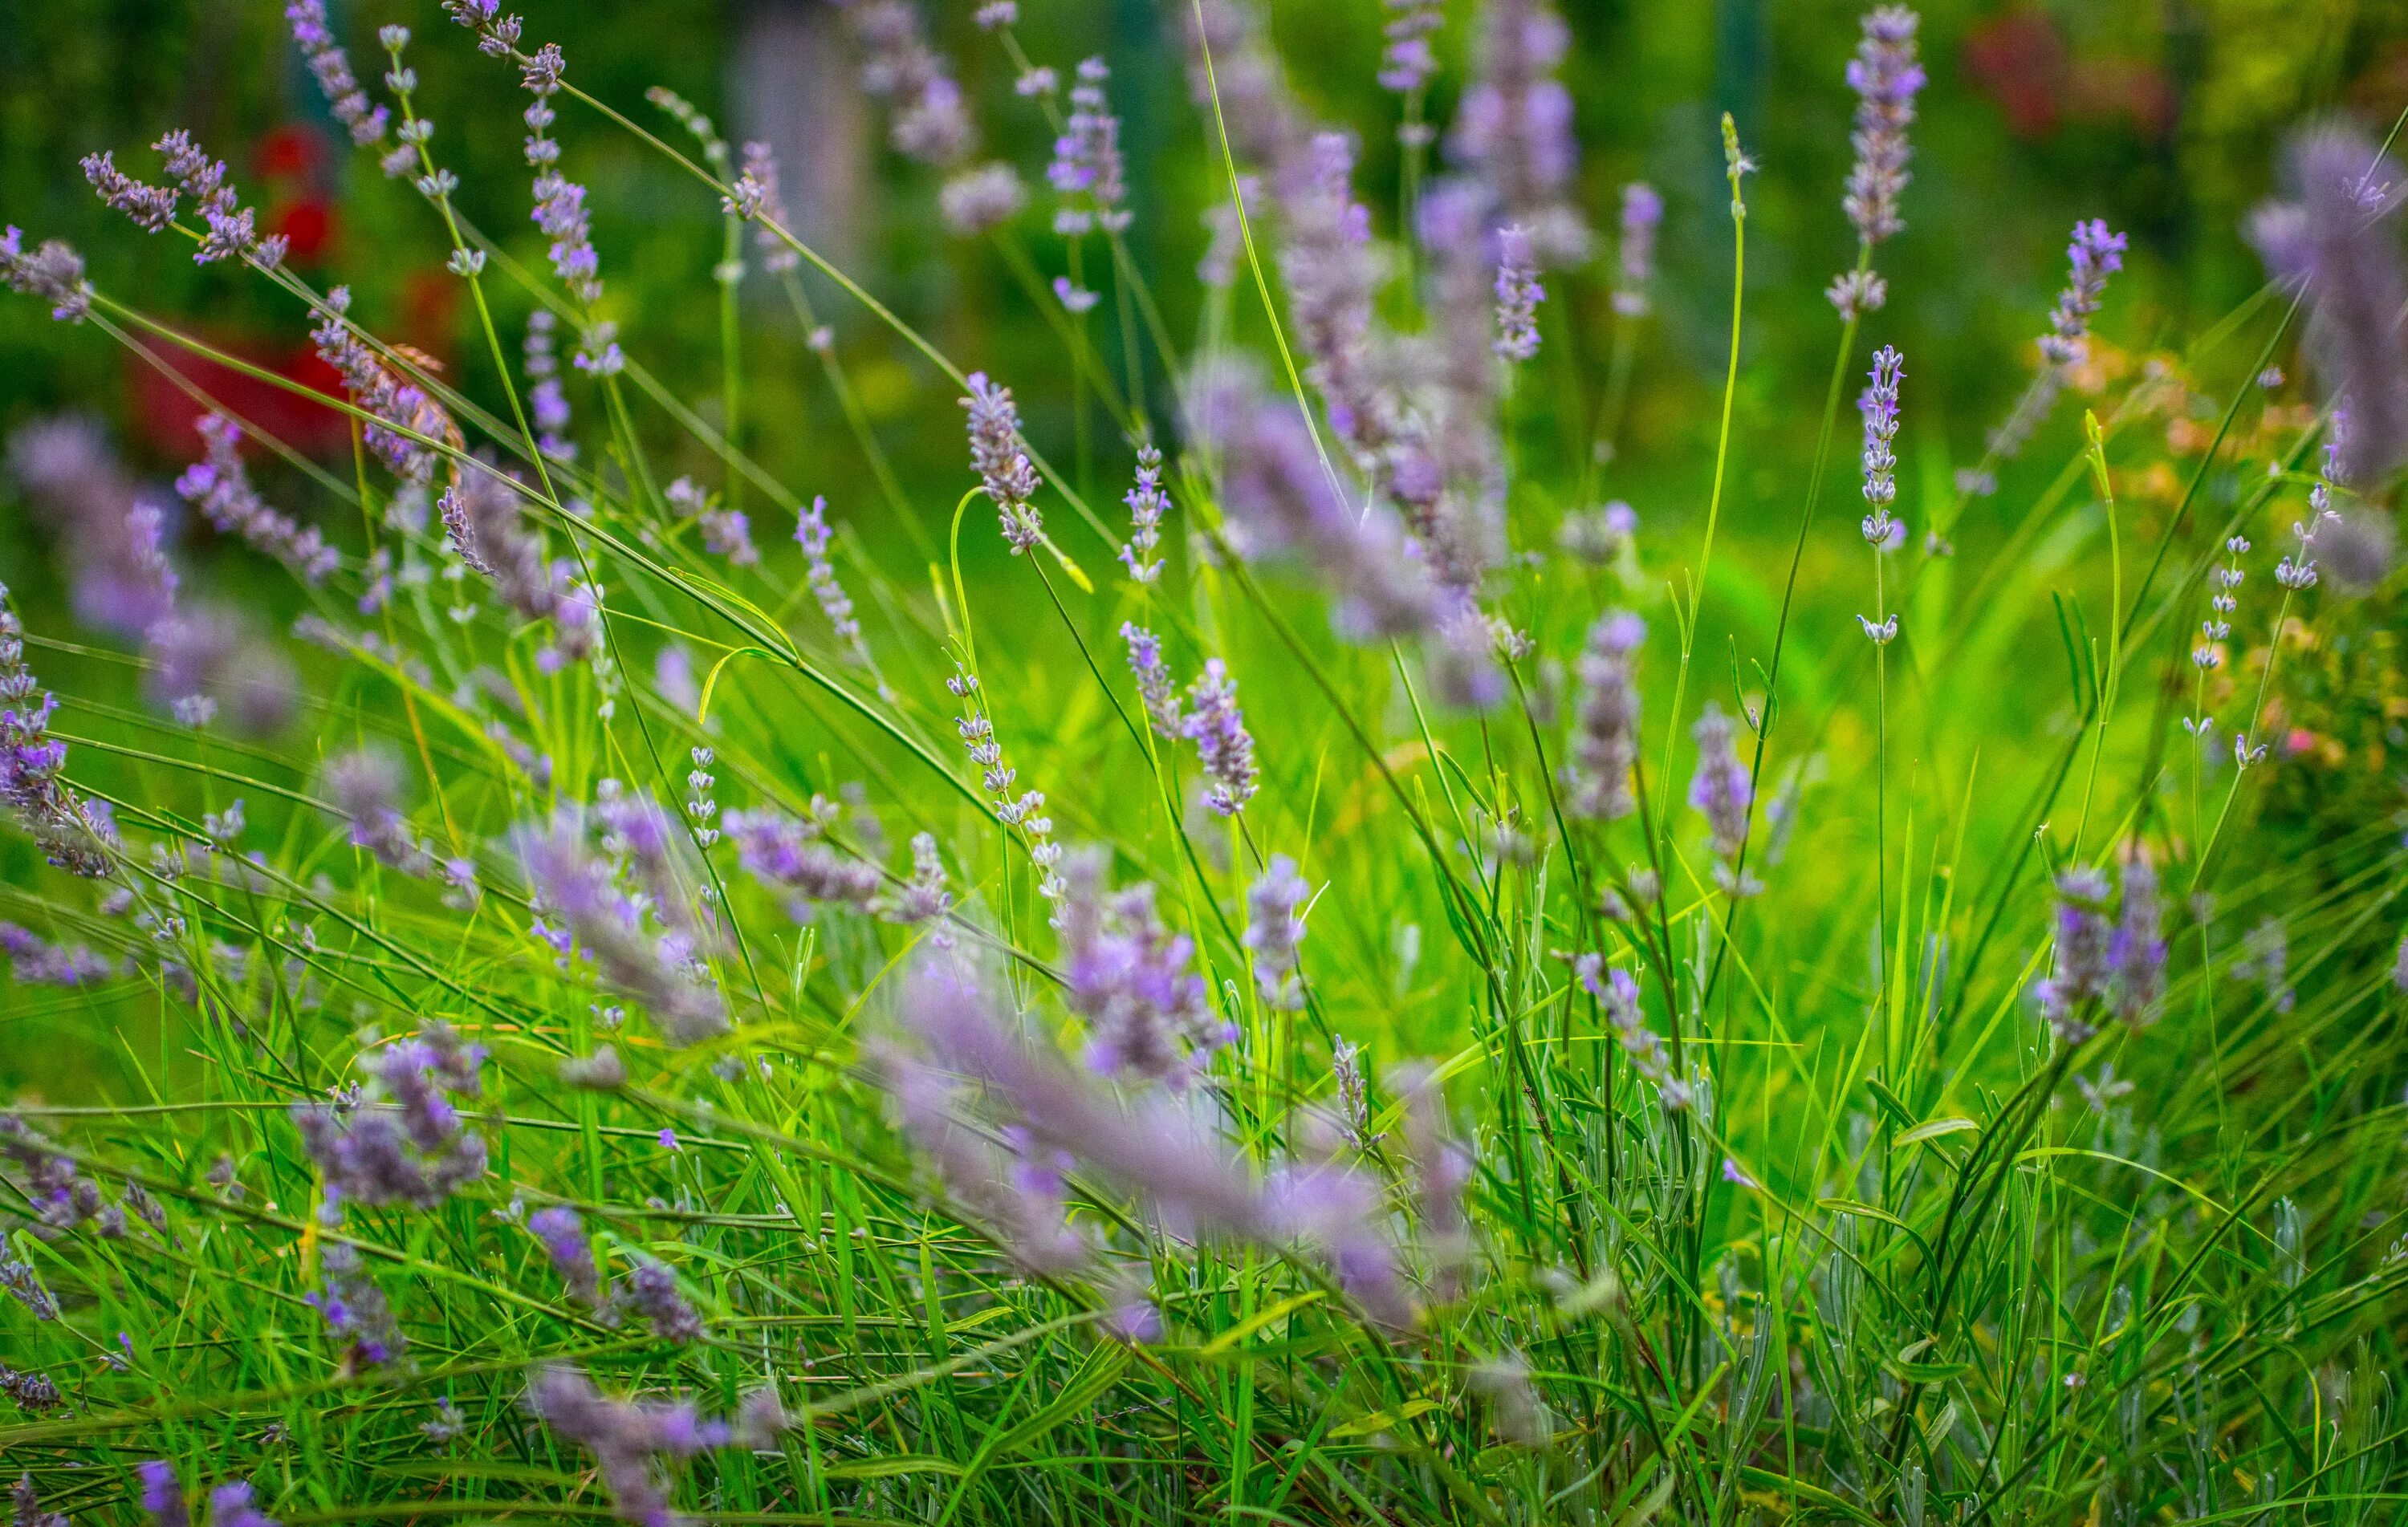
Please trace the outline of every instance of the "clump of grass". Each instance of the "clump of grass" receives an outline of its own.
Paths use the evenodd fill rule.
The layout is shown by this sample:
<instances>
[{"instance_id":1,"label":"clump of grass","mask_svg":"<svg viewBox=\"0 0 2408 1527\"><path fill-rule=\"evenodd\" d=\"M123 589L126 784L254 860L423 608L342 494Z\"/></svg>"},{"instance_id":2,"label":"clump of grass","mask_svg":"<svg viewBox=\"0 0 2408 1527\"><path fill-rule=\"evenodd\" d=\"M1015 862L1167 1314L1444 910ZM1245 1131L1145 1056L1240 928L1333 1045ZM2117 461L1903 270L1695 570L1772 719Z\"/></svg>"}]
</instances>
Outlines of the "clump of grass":
<instances>
[{"instance_id":1,"label":"clump of grass","mask_svg":"<svg viewBox=\"0 0 2408 1527\"><path fill-rule=\"evenodd\" d=\"M2403 1497L2390 1385L2403 1302L2398 824L2300 810L2330 672L2394 611L2382 501L2401 457L2394 165L2367 139L2323 130L2256 227L2274 280L2188 352L2130 369L2093 326L2127 244L2086 221L2023 397L1953 492L1900 482L1895 442L1932 363L1886 344L1880 249L1909 231L1917 21L1895 6L1865 17L1833 361L1794 532L1725 522L1746 311L1749 145L1722 123L1734 281L1712 454L1667 464L1702 512L1642 517L1619 499L1627 389L1648 351L1660 195L1627 186L1609 250L1575 178L1560 17L1538 0L1481 7L1452 123L1426 123L1438 9L1392 4L1385 69L1408 148L1394 248L1372 237L1347 136L1303 106L1243 0L1178 7L1216 208L1190 338L1138 259L1110 71L1030 58L1008 0L977 13L1059 143L1041 194L982 150L953 70L901 0L844 6L898 152L941 172L943 218L1023 280L1061 354L954 359L787 226L773 158L663 91L656 118L586 94L559 48L487 0L445 4L523 106L538 262L467 221L394 25L377 97L312 0L295 0L294 38L360 149L424 197L477 342L454 371L384 339L292 264L203 147L170 134L162 185L96 155L89 178L140 226L278 289L343 382L351 461L317 463L219 404L184 494L301 598L299 678L239 605L205 605L161 503L73 428L21 435L11 454L86 618L144 666L0 619L0 791L25 837L4 889L18 1106L0 1118L15 1519L238 1522L578 1516L743 1522L2386 1520ZM716 199L724 283L710 408L647 369L644 316L616 307L566 145L580 131L633 134ZM872 491L785 483L747 450L782 425L746 383L746 238L803 326ZM954 384L959 457L896 469L802 268ZM154 365L179 348L295 391L87 278L77 252L7 235L7 280ZM1868 365L1856 517L1823 505L1851 376ZM2303 330L2324 402L2294 402L2271 366ZM2015 456L2071 442L2062 472L2000 490ZM2346 558L2353 600L2320 586L2319 558ZM1762 610L1732 610L1736 556Z\"/></svg>"}]
</instances>

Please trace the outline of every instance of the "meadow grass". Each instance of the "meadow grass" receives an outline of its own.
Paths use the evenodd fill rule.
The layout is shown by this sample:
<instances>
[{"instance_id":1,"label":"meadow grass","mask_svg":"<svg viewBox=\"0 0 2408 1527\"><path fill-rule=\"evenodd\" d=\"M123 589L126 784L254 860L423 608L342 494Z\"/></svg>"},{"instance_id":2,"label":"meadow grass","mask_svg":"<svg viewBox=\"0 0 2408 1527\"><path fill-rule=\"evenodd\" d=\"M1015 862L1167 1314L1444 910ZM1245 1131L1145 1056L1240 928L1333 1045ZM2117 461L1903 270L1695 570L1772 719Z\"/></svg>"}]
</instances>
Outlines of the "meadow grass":
<instances>
[{"instance_id":1,"label":"meadow grass","mask_svg":"<svg viewBox=\"0 0 2408 1527\"><path fill-rule=\"evenodd\" d=\"M364 155L419 190L452 247L472 338L450 370L381 339L263 235L197 148L167 145L177 198L92 168L103 196L279 293L343 378L351 453L319 460L230 413L226 449L179 483L229 590L290 568L302 612L287 643L187 569L173 521L84 434L20 435L10 459L81 618L5 632L8 1074L5 1460L19 1521L1402 1522L2372 1522L2399 1517L2403 1129L2394 579L2375 517L2396 456L2397 210L2372 142L2347 138L2349 185L2300 171L2289 206L2328 238L2235 311L2177 350L2140 354L2089 330L2123 241L2086 224L2022 405L1971 468L1892 442L1935 358L1876 351L1916 87L1912 15L1869 15L1830 371L1774 385L1819 421L1774 523L1735 522L1728 484L1746 441L1750 141L1725 119L1730 328L1701 450L1648 468L1695 507L1630 515L1625 415L1653 323L1650 192L1590 221L1551 133L1559 22L1531 0L1481 7L1454 125L1410 144L1398 204L1363 221L1345 144L1300 105L1240 0L1174 5L1197 92L1188 153L1219 189L1200 295L1133 258L1109 78L1061 62L1024 100L1062 139L1044 192L982 159L975 119L908 7L855 0L845 14L915 188L1014 275L1056 349L955 357L788 228L770 163L678 98L595 100L529 22L450 0L528 117L539 241L476 227L411 109L413 38L388 27L381 92L357 86L319 7L294 5L295 36ZM692 386L648 370L645 314L619 308L552 142L632 134L721 207L715 375ZM958 458L898 464L824 324L837 302L935 376L930 412L970 405ZM770 321L798 324L841 433L842 481L790 485L752 454L780 430L748 340ZM12 236L8 281L153 365L182 350L300 390ZM1422 122L1432 7L1391 1L1386 84ZM984 7L982 41L1034 75L1009 6Z\"/></svg>"}]
</instances>

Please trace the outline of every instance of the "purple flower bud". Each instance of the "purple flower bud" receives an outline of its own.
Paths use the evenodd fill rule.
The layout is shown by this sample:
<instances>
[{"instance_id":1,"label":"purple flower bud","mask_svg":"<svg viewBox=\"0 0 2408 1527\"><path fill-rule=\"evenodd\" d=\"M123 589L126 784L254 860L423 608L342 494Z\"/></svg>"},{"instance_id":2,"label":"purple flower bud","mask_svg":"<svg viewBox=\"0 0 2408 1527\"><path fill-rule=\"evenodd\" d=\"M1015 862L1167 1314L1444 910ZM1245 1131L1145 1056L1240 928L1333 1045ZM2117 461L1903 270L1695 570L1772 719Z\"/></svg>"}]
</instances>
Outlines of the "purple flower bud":
<instances>
[{"instance_id":1,"label":"purple flower bud","mask_svg":"<svg viewBox=\"0 0 2408 1527\"><path fill-rule=\"evenodd\" d=\"M552 1206L536 1212L527 1219L527 1227L543 1247L557 1275L563 1279L569 1297L592 1309L600 1309L602 1303L599 1273L579 1215L565 1206Z\"/></svg>"}]
</instances>

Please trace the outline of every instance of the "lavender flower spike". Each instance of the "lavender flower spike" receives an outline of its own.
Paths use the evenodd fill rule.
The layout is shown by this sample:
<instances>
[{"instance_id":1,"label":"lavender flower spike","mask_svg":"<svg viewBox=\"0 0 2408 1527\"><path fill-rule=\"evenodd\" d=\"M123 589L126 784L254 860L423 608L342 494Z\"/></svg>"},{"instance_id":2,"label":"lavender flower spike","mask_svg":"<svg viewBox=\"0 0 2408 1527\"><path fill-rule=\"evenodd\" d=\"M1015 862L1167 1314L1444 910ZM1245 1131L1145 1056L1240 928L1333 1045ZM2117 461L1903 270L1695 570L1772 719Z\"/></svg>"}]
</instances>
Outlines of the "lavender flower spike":
<instances>
[{"instance_id":1,"label":"lavender flower spike","mask_svg":"<svg viewBox=\"0 0 2408 1527\"><path fill-rule=\"evenodd\" d=\"M599 1272L580 1218L573 1209L556 1206L538 1210L528 1217L527 1228L540 1242L556 1273L561 1277L570 1298L591 1309L599 1309L603 1303Z\"/></svg>"},{"instance_id":2,"label":"lavender flower spike","mask_svg":"<svg viewBox=\"0 0 2408 1527\"><path fill-rule=\"evenodd\" d=\"M908 158L940 168L955 166L971 155L977 145L977 133L943 58L927 45L918 14L909 0L838 0L844 18L864 56L861 76L864 93L887 102L891 112L890 139L895 149Z\"/></svg>"},{"instance_id":3,"label":"lavender flower spike","mask_svg":"<svg viewBox=\"0 0 2408 1527\"><path fill-rule=\"evenodd\" d=\"M1690 805L1707 817L1713 853L1727 861L1734 858L1743 845L1748 828L1752 792L1751 780L1736 751L1734 723L1716 703L1709 702L1692 730L1700 754L1689 794Z\"/></svg>"},{"instance_id":4,"label":"lavender flower spike","mask_svg":"<svg viewBox=\"0 0 2408 1527\"><path fill-rule=\"evenodd\" d=\"M345 50L333 38L323 0L294 0L284 8L295 41L336 118L344 124L356 147L380 146L387 135L388 114L384 107L373 105L352 74Z\"/></svg>"},{"instance_id":5,"label":"lavender flower spike","mask_svg":"<svg viewBox=\"0 0 2408 1527\"><path fill-rule=\"evenodd\" d=\"M1645 625L1639 616L1626 611L1608 611L1592 625L1576 669L1580 695L1566 777L1571 789L1566 808L1576 818L1609 822L1636 810L1630 778L1637 760L1641 698L1636 680L1634 654L1645 636Z\"/></svg>"},{"instance_id":6,"label":"lavender flower spike","mask_svg":"<svg viewBox=\"0 0 2408 1527\"><path fill-rule=\"evenodd\" d=\"M92 295L81 258L72 247L58 239L46 240L30 254L23 250L21 231L12 225L0 229L0 280L16 292L36 296L52 304L52 317L61 321L80 322L89 314Z\"/></svg>"},{"instance_id":7,"label":"lavender flower spike","mask_svg":"<svg viewBox=\"0 0 2408 1527\"><path fill-rule=\"evenodd\" d=\"M1339 597L1336 623L1348 635L1366 640L1431 632L1438 624L1440 605L1424 569L1406 555L1401 528L1391 511L1377 503L1362 514L1343 499L1294 407L1263 394L1258 379L1243 371L1220 367L1197 378L1191 394L1197 433L1217 457L1222 500L1240 551L1251 557L1292 550L1308 560Z\"/></svg>"},{"instance_id":8,"label":"lavender flower spike","mask_svg":"<svg viewBox=\"0 0 2408 1527\"><path fill-rule=\"evenodd\" d=\"M233 188L227 182L224 163L208 157L184 130L172 130L152 145L165 159L166 173L196 202L208 229L195 250L194 262L202 264L240 257L265 270L280 264L287 245L280 235L263 238L257 235L255 211L239 206Z\"/></svg>"},{"instance_id":9,"label":"lavender flower spike","mask_svg":"<svg viewBox=\"0 0 2408 1527\"><path fill-rule=\"evenodd\" d=\"M2122 268L2122 256L2128 247L2127 235L2111 233L2101 220L2076 224L2068 250L2070 271L2068 282L2051 313L2051 334L2042 336L2039 345L2045 359L2057 366L2071 366L2086 356L2089 321L2100 306L2109 276Z\"/></svg>"},{"instance_id":10,"label":"lavender flower spike","mask_svg":"<svg viewBox=\"0 0 2408 1527\"><path fill-rule=\"evenodd\" d=\"M1125 499L1132 514L1130 537L1118 553L1135 583L1150 586L1159 578L1163 564L1157 553L1162 521L1171 504L1168 495L1161 486L1163 458L1159 450L1148 441L1138 448L1135 484Z\"/></svg>"},{"instance_id":11,"label":"lavender flower spike","mask_svg":"<svg viewBox=\"0 0 2408 1527\"><path fill-rule=\"evenodd\" d=\"M228 417L213 411L202 417L196 427L207 444L207 459L187 468L177 480L177 492L196 506L220 532L238 535L254 548L284 563L310 585L321 582L339 565L339 556L314 527L306 529L265 502L251 485L239 455L240 428Z\"/></svg>"},{"instance_id":12,"label":"lavender flower spike","mask_svg":"<svg viewBox=\"0 0 2408 1527\"><path fill-rule=\"evenodd\" d=\"M1399 95L1409 95L1425 88L1439 71L1439 64L1427 39L1443 25L1443 0L1384 0L1389 18L1383 28L1385 42L1378 81L1383 88Z\"/></svg>"},{"instance_id":13,"label":"lavender flower spike","mask_svg":"<svg viewBox=\"0 0 2408 1527\"><path fill-rule=\"evenodd\" d=\"M1066 856L1061 869L1066 891L1059 920L1069 1006L1087 1020L1090 1037L1086 1060L1093 1071L1123 1080L1180 1086L1230 1034L1207 1006L1205 983L1189 970L1194 941L1164 924L1150 883L1113 892L1106 877L1110 855L1099 849L1085 849Z\"/></svg>"},{"instance_id":14,"label":"lavender flower spike","mask_svg":"<svg viewBox=\"0 0 2408 1527\"><path fill-rule=\"evenodd\" d=\"M1901 354L1893 347L1885 346L1876 353L1869 385L1858 402L1864 431L1862 461L1863 494L1873 511L1862 521L1862 535L1878 552L1893 549L1903 532L1888 512L1896 495L1895 473L1897 463L1892 446L1899 425L1899 387L1903 378Z\"/></svg>"},{"instance_id":15,"label":"lavender flower spike","mask_svg":"<svg viewBox=\"0 0 2408 1527\"><path fill-rule=\"evenodd\" d=\"M138 227L148 232L157 233L171 225L181 194L176 188L153 186L123 172L117 166L109 150L86 155L79 163L87 179L107 206L126 215Z\"/></svg>"},{"instance_id":16,"label":"lavender flower spike","mask_svg":"<svg viewBox=\"0 0 2408 1527\"><path fill-rule=\"evenodd\" d=\"M1266 1006L1275 1010L1294 1011L1305 1005L1298 948L1306 933L1300 911L1312 895L1294 861L1284 855L1273 855L1262 876L1247 890L1248 920L1242 942L1253 962L1256 987Z\"/></svg>"},{"instance_id":17,"label":"lavender flower spike","mask_svg":"<svg viewBox=\"0 0 2408 1527\"><path fill-rule=\"evenodd\" d=\"M1619 316L1633 319L1645 316L1651 307L1650 290L1654 280L1656 237L1665 208L1660 194L1645 182L1633 181L1623 186L1621 196L1620 238L1612 306Z\"/></svg>"},{"instance_id":18,"label":"lavender flower spike","mask_svg":"<svg viewBox=\"0 0 2408 1527\"><path fill-rule=\"evenodd\" d=\"M655 934L644 926L647 906L676 920L682 904L678 898L631 897L614 884L611 864L591 853L581 821L565 810L546 824L522 824L513 837L533 892L542 934L556 935L560 949L580 947L608 980L643 1004L672 1045L690 1045L724 1033L728 1024L724 1002L701 960L691 930L674 920Z\"/></svg>"},{"instance_id":19,"label":"lavender flower spike","mask_svg":"<svg viewBox=\"0 0 2408 1527\"><path fill-rule=\"evenodd\" d=\"M1859 97L1851 141L1856 152L1843 206L1863 244L1869 248L1903 229L1896 204L1909 178L1907 129L1914 119L1914 99L1927 78L1915 56L1916 13L1905 6L1888 4L1867 12L1861 20L1862 40L1846 71L1847 82Z\"/></svg>"},{"instance_id":20,"label":"lavender flower spike","mask_svg":"<svg viewBox=\"0 0 2408 1527\"><path fill-rule=\"evenodd\" d=\"M1202 674L1189 687L1188 697L1191 708L1183 723L1183 734L1197 745L1206 781L1206 807L1223 816L1236 816L1257 790L1254 744L1236 701L1236 686L1221 659L1208 659Z\"/></svg>"},{"instance_id":21,"label":"lavender flower spike","mask_svg":"<svg viewBox=\"0 0 2408 1527\"><path fill-rule=\"evenodd\" d=\"M278 1521L259 1511L255 1506L253 1487L246 1481L236 1481L215 1488L210 1494L210 1527L280 1527Z\"/></svg>"},{"instance_id":22,"label":"lavender flower spike","mask_svg":"<svg viewBox=\"0 0 2408 1527\"><path fill-rule=\"evenodd\" d=\"M172 1466L164 1461L152 1460L137 1464L136 1473L140 1482L139 1503L154 1527L188 1527L190 1518L181 1484Z\"/></svg>"},{"instance_id":23,"label":"lavender flower spike","mask_svg":"<svg viewBox=\"0 0 2408 1527\"><path fill-rule=\"evenodd\" d=\"M1132 672L1137 679L1140 699L1154 731L1164 737L1182 736L1186 721L1174 679L1162 657L1160 640L1154 633L1133 622L1125 622L1121 629Z\"/></svg>"},{"instance_id":24,"label":"lavender flower spike","mask_svg":"<svg viewBox=\"0 0 2408 1527\"><path fill-rule=\"evenodd\" d=\"M1450 157L1476 178L1503 217L1528 227L1539 261L1551 264L1571 264L1585 255L1589 232L1569 195L1578 156L1571 96L1556 74L1569 49L1570 35L1562 20L1544 0L1495 0L1484 8L1475 74L1460 103L1448 146Z\"/></svg>"},{"instance_id":25,"label":"lavender flower spike","mask_svg":"<svg viewBox=\"0 0 2408 1527\"><path fill-rule=\"evenodd\" d=\"M1541 343L1537 323L1537 308L1546 294L1539 278L1528 230L1514 226L1502 229L1498 235L1499 263L1495 286L1498 336L1494 347L1499 356L1510 361L1527 361L1536 355Z\"/></svg>"},{"instance_id":26,"label":"lavender flower spike","mask_svg":"<svg viewBox=\"0 0 2408 1527\"><path fill-rule=\"evenodd\" d=\"M2063 1044L2079 1044L2095 1033L2095 1006L2106 996L2114 973L2113 953L2115 933L2107 912L2109 886L2105 876L2091 868L2071 868L2057 876L2055 918L2055 969L2036 989L2040 1008Z\"/></svg>"},{"instance_id":27,"label":"lavender flower spike","mask_svg":"<svg viewBox=\"0 0 2408 1527\"><path fill-rule=\"evenodd\" d=\"M390 868L419 877L429 873L434 868L430 849L410 829L398 806L403 778L401 764L391 753L372 749L363 749L331 759L323 773L325 787L334 807L351 822L351 842Z\"/></svg>"},{"instance_id":28,"label":"lavender flower spike","mask_svg":"<svg viewBox=\"0 0 2408 1527\"><path fill-rule=\"evenodd\" d=\"M1676 1112L1687 1107L1694 1099L1687 1082L1672 1075L1670 1054L1661 1038L1646 1026L1639 986L1627 971L1618 968L1607 971L1601 955L1587 952L1574 959L1574 978L1603 1010L1634 1070L1657 1087L1665 1108Z\"/></svg>"},{"instance_id":29,"label":"lavender flower spike","mask_svg":"<svg viewBox=\"0 0 2408 1527\"><path fill-rule=\"evenodd\" d=\"M2340 462L2345 479L2372 487L2408 456L2408 339L2401 335L2397 317L2408 294L2397 249L2403 180L2400 165L2353 128L2329 125L2292 138L2284 154L2285 179L2293 200L2264 205L2254 213L2249 232L2271 273L2283 281L2302 283L2314 306L2309 342L2320 380L2329 400L2346 400L2352 421Z\"/></svg>"},{"instance_id":30,"label":"lavender flower spike","mask_svg":"<svg viewBox=\"0 0 2408 1527\"><path fill-rule=\"evenodd\" d=\"M65 745L50 737L46 728L56 703L25 663L22 630L13 610L7 607L7 590L0 584L0 797L39 846L50 864L95 879L112 872L118 849L113 821L103 806L85 802L59 778L67 753Z\"/></svg>"},{"instance_id":31,"label":"lavender flower spike","mask_svg":"<svg viewBox=\"0 0 2408 1527\"><path fill-rule=\"evenodd\" d=\"M565 1365L546 1364L531 1376L525 1404L552 1432L592 1453L619 1519L640 1527L672 1527L680 1520L670 1511L670 1468L701 1453L733 1445L766 1448L782 1422L773 1405L749 1398L735 1422L704 1420L691 1403L664 1404L612 1399L602 1394L581 1372Z\"/></svg>"},{"instance_id":32,"label":"lavender flower spike","mask_svg":"<svg viewBox=\"0 0 2408 1527\"><path fill-rule=\"evenodd\" d=\"M830 554L834 535L826 517L825 497L818 496L798 514L795 538L806 557L807 582L835 634L844 645L850 660L865 667L871 665L865 636L851 598L838 580Z\"/></svg>"},{"instance_id":33,"label":"lavender flower spike","mask_svg":"<svg viewBox=\"0 0 2408 1527\"><path fill-rule=\"evenodd\" d=\"M1031 503L1039 488L1038 475L1019 442L1019 418L1009 388L992 384L982 371L968 378L969 395L960 400L968 412L968 429L973 468L981 475L982 489L997 508L1004 536L1015 556L1025 551L1042 538L1042 519Z\"/></svg>"}]
</instances>

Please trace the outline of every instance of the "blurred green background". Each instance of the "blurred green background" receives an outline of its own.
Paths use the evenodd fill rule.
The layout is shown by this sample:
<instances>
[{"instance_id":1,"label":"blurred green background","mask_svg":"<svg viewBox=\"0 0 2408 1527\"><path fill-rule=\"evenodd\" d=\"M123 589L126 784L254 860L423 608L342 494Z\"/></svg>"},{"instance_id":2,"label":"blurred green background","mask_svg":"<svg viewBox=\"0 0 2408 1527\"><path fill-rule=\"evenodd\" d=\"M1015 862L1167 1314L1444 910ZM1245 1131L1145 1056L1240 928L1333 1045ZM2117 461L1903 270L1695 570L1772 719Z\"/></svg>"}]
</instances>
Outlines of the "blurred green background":
<instances>
[{"instance_id":1,"label":"blurred green background","mask_svg":"<svg viewBox=\"0 0 2408 1527\"><path fill-rule=\"evenodd\" d=\"M1942 435L1961 457L2020 382L2028 342L2060 278L2066 228L2096 215L2132 233L2136 254L2102 329L2129 346L2197 332L2253 289L2258 274L2236 230L2269 179L2272 142L2284 125L2322 108L2350 109L2381 129L2408 95L2408 3L2132 0L2049 5L1941 2L1922 7L1928 68L1905 235L1883 252L1894 296L1873 336L1949 360L1916 389L1910 431ZM83 250L98 281L261 357L289 356L304 343L300 316L236 271L194 268L176 242L145 238L96 204L74 167L79 154L109 147L135 168L165 128L191 127L286 226L320 280L350 282L369 322L441 358L457 353L467 316L439 268L439 233L414 196L341 150L273 0L0 0L0 218ZM1570 7L1587 207L1608 227L1620 182L1643 175L1668 194L1662 336L1643 364L1628 436L1634 466L1692 444L1698 392L1719 384L1728 253L1713 116L1729 108L1763 168L1751 189L1751 310L1740 501L1777 494L1784 455L1813 429L1813 409L1775 407L1774 389L1821 373L1831 321L1813 294L1851 251L1836 201L1849 150L1842 67L1856 39L1856 8L1816 0L1598 0ZM1042 337L1037 319L990 250L937 236L927 180L883 151L842 67L813 73L796 30L841 53L820 0L529 0L538 33L561 40L579 81L650 121L646 87L674 87L743 136L779 116L825 152L853 160L851 206L803 220L950 352L990 363ZM624 135L572 117L569 170L591 184L607 279L642 360L701 403L714 391L716 216L708 195ZM1030 0L1021 30L1039 58L1106 54L1126 123L1140 214L1133 233L1180 334L1194 311L1199 207L1214 187L1162 7L1150 0ZM334 20L368 77L377 23L408 21L438 157L460 173L468 215L536 253L510 93L430 0L337 0ZM122 353L17 300L0 305L0 430L64 406L105 413L136 464L164 473L184 456ZM1319 0L1269 7L1299 87L1365 140L1361 186L1383 217L1394 214L1396 104L1373 84L1382 12L1375 0ZM747 361L764 429L747 442L798 488L853 470L786 306L755 269ZM830 302L865 394L908 478L953 477L953 402L901 349ZM972 93L990 146L1037 176L1048 140L1035 111L1010 93L1010 66L961 2L927 8ZM1443 121L1459 79L1467 7L1455 6L1432 114ZM1042 263L1051 243L1034 211L1020 235Z\"/></svg>"}]
</instances>

